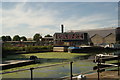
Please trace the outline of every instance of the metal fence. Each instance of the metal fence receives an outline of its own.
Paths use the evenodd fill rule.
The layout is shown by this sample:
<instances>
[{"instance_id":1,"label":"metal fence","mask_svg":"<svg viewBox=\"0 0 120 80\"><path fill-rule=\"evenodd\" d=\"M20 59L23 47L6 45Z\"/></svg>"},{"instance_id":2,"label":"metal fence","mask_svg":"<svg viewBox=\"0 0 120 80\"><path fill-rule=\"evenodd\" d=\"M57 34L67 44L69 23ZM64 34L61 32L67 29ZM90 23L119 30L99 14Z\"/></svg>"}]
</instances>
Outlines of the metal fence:
<instances>
[{"instance_id":1,"label":"metal fence","mask_svg":"<svg viewBox=\"0 0 120 80\"><path fill-rule=\"evenodd\" d=\"M5 74L12 73L25 71L29 71L30 75L30 80L34 80L34 70L45 68L56 66L62 65L65 64L69 64L69 76L63 78L59 78L59 79L63 79L67 78L71 80L73 79L73 76L76 76L80 74L86 74L96 72L98 72L98 80L100 80L100 77L99 76L101 71L100 70L104 69L108 70L106 69L110 69L117 66L108 67L104 68L100 68L100 66L101 62L99 61L98 60L97 69L95 70L91 70L87 72L76 74L73 75L73 63L75 62L70 61L72 62L65 62L57 64L56 64L45 66L34 67L25 69L17 70L13 71L9 71L0 73L1 74ZM119 68L120 64L118 64L118 77L120 75L120 71ZM118 63L120 63L120 55L118 58ZM99 59L100 61L100 58ZM88 61L88 60L87 59L87 61Z\"/></svg>"}]
</instances>

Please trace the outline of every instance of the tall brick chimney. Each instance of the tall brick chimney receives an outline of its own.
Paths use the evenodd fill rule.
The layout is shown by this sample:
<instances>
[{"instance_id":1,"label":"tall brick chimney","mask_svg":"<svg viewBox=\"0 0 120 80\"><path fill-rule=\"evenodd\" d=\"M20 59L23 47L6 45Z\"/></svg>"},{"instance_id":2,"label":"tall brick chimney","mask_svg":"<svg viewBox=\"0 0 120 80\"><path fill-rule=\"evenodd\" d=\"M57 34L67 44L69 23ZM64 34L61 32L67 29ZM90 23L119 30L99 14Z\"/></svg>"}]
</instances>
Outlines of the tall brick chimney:
<instances>
[{"instance_id":1,"label":"tall brick chimney","mask_svg":"<svg viewBox=\"0 0 120 80\"><path fill-rule=\"evenodd\" d=\"M62 23L61 28L61 32L64 33L64 25Z\"/></svg>"}]
</instances>

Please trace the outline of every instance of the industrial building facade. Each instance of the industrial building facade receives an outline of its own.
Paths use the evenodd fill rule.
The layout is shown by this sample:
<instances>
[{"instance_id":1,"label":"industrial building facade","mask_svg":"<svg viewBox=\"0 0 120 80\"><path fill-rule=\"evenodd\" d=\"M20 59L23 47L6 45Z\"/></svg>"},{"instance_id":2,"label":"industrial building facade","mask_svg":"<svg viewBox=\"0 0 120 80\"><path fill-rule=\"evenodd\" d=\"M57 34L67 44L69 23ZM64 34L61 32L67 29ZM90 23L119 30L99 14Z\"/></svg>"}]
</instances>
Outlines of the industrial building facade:
<instances>
[{"instance_id":1,"label":"industrial building facade","mask_svg":"<svg viewBox=\"0 0 120 80\"><path fill-rule=\"evenodd\" d=\"M88 33L88 40L89 38L88 43L93 43L94 45L107 44L113 44L120 43L120 27L113 27L115 28L111 27L113 28L103 28L99 29L85 30L84 31L78 30L72 30L68 32L84 32Z\"/></svg>"},{"instance_id":2,"label":"industrial building facade","mask_svg":"<svg viewBox=\"0 0 120 80\"><path fill-rule=\"evenodd\" d=\"M88 42L88 34L86 33L77 32L73 33L74 32L71 32L67 33L55 33L54 36L54 45L65 46L74 46L83 44L87 44Z\"/></svg>"},{"instance_id":3,"label":"industrial building facade","mask_svg":"<svg viewBox=\"0 0 120 80\"><path fill-rule=\"evenodd\" d=\"M104 28L98 29L86 30L82 31L84 30L71 30L67 32L63 33L55 33L54 36L54 45L61 45L72 46L81 45L85 44L90 45L92 44L93 45L110 44L113 44L120 43L120 27L115 27L113 28Z\"/></svg>"}]
</instances>

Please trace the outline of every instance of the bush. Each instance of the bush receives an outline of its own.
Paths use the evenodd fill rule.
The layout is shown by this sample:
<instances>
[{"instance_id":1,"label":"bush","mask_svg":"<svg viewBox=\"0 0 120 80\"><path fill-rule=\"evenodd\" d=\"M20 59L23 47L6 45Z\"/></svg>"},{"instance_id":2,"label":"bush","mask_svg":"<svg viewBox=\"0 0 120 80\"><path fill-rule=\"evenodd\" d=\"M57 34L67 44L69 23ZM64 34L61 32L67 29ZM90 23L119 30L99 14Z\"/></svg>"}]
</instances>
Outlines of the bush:
<instances>
[{"instance_id":1,"label":"bush","mask_svg":"<svg viewBox=\"0 0 120 80\"><path fill-rule=\"evenodd\" d=\"M22 51L27 52L25 53L34 52L47 51L52 51L53 46L29 46L25 47L2 47L2 56L4 57L8 55L20 53L22 53Z\"/></svg>"},{"instance_id":2,"label":"bush","mask_svg":"<svg viewBox=\"0 0 120 80\"><path fill-rule=\"evenodd\" d=\"M2 51L11 51L9 52L14 51L23 51L23 48L21 47L2 47Z\"/></svg>"},{"instance_id":3,"label":"bush","mask_svg":"<svg viewBox=\"0 0 120 80\"><path fill-rule=\"evenodd\" d=\"M45 51L52 50L52 46L27 46L26 48L25 46L25 51L28 52L35 52L40 51L44 51L47 50Z\"/></svg>"},{"instance_id":4,"label":"bush","mask_svg":"<svg viewBox=\"0 0 120 80\"><path fill-rule=\"evenodd\" d=\"M21 47L2 47L2 57L6 57L5 56L13 54L18 51L22 51L25 50Z\"/></svg>"}]
</instances>

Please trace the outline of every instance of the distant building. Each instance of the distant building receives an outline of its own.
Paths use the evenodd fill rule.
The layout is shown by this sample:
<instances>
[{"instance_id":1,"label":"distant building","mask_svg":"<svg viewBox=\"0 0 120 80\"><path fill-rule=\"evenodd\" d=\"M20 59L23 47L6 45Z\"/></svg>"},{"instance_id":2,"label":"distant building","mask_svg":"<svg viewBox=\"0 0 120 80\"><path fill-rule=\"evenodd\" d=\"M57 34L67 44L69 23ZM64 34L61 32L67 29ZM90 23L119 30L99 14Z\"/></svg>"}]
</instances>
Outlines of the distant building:
<instances>
[{"instance_id":1,"label":"distant building","mask_svg":"<svg viewBox=\"0 0 120 80\"><path fill-rule=\"evenodd\" d=\"M94 43L95 44L102 44L103 42L103 37L97 34L96 34L90 38L90 42Z\"/></svg>"},{"instance_id":2,"label":"distant building","mask_svg":"<svg viewBox=\"0 0 120 80\"><path fill-rule=\"evenodd\" d=\"M37 42L32 40L32 39L29 41L2 41L2 45L5 46L14 46L18 47L31 46L44 46L53 45L53 37L45 37L40 40L42 41Z\"/></svg>"},{"instance_id":3,"label":"distant building","mask_svg":"<svg viewBox=\"0 0 120 80\"><path fill-rule=\"evenodd\" d=\"M53 37L46 37L42 38L39 42L33 41L33 39L31 38L27 39L30 41L0 41L2 42L2 46L14 46L18 47L31 46L44 46L53 45Z\"/></svg>"},{"instance_id":4,"label":"distant building","mask_svg":"<svg viewBox=\"0 0 120 80\"><path fill-rule=\"evenodd\" d=\"M98 29L84 30L71 30L67 32L79 32L88 33L88 39L89 37L88 43L93 43L94 45L105 44L111 44L120 43L120 27L114 27L110 28L104 28Z\"/></svg>"},{"instance_id":5,"label":"distant building","mask_svg":"<svg viewBox=\"0 0 120 80\"><path fill-rule=\"evenodd\" d=\"M54 45L57 46L75 46L84 44L88 44L88 34L86 33L77 32L73 33L74 32L70 32L66 33L55 33L53 39L54 37Z\"/></svg>"},{"instance_id":6,"label":"distant building","mask_svg":"<svg viewBox=\"0 0 120 80\"><path fill-rule=\"evenodd\" d=\"M53 37L46 37L42 38L42 44L45 45L53 45Z\"/></svg>"},{"instance_id":7,"label":"distant building","mask_svg":"<svg viewBox=\"0 0 120 80\"><path fill-rule=\"evenodd\" d=\"M5 46L14 46L18 47L31 46L35 46L36 45L36 41L6 41L2 42L2 45Z\"/></svg>"},{"instance_id":8,"label":"distant building","mask_svg":"<svg viewBox=\"0 0 120 80\"><path fill-rule=\"evenodd\" d=\"M63 30L63 25L62 27L62 32L60 33L55 33L53 37L46 37L42 38L39 42L34 41L31 39L28 40L30 41L7 41L3 42L5 41L2 42L3 46L5 45L16 46L42 46L46 45L47 47L47 45L62 46L73 46L88 45L92 45L90 44L94 45L109 44L113 44L120 43L120 27L104 28L97 29L85 30L72 30L65 32Z\"/></svg>"}]
</instances>

